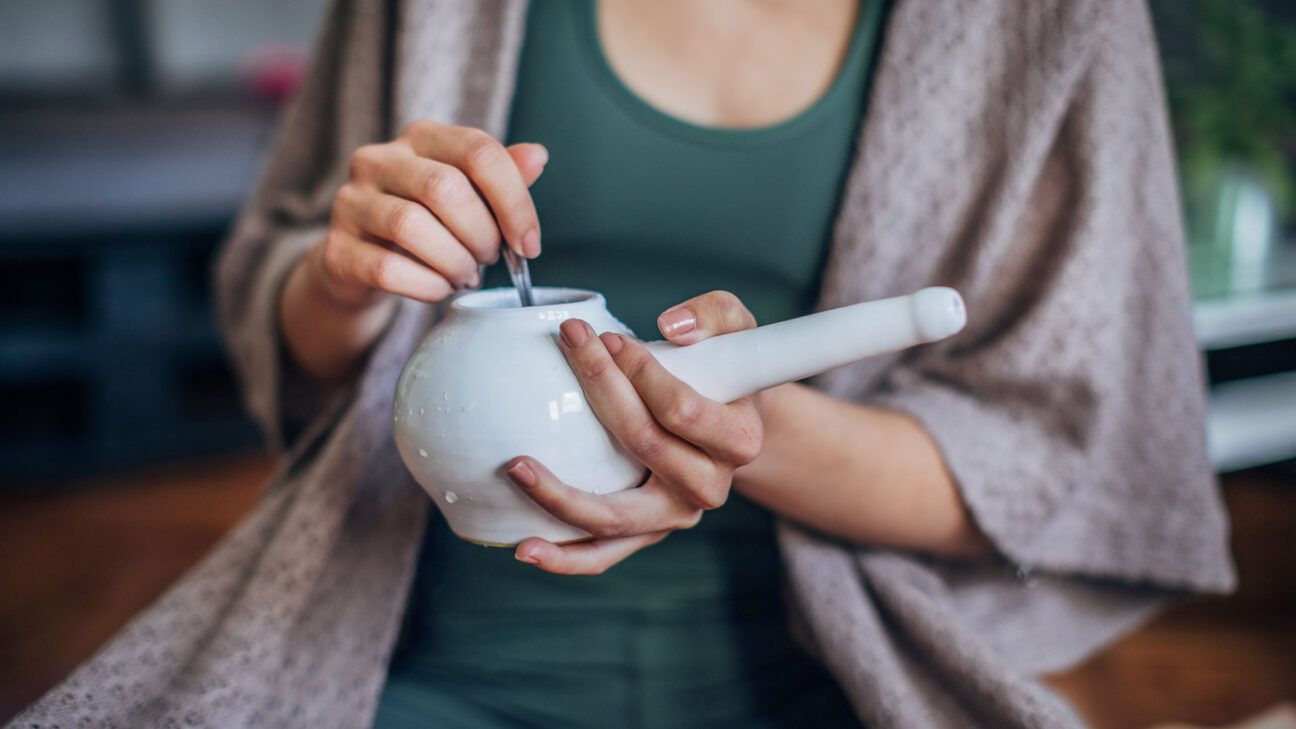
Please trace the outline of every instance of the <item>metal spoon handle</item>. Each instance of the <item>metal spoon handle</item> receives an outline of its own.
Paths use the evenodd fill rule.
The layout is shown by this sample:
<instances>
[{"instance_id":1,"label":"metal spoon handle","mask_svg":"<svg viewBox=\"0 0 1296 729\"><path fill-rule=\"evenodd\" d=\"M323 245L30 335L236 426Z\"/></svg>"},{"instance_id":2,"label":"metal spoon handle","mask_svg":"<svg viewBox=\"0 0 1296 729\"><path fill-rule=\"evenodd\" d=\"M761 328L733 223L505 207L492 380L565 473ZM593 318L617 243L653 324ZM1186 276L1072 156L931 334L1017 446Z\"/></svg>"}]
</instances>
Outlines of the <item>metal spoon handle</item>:
<instances>
[{"instance_id":1,"label":"metal spoon handle","mask_svg":"<svg viewBox=\"0 0 1296 729\"><path fill-rule=\"evenodd\" d=\"M507 246L503 246L503 255L513 283L517 290L521 306L528 307L534 305L534 300L527 259L518 255Z\"/></svg>"}]
</instances>

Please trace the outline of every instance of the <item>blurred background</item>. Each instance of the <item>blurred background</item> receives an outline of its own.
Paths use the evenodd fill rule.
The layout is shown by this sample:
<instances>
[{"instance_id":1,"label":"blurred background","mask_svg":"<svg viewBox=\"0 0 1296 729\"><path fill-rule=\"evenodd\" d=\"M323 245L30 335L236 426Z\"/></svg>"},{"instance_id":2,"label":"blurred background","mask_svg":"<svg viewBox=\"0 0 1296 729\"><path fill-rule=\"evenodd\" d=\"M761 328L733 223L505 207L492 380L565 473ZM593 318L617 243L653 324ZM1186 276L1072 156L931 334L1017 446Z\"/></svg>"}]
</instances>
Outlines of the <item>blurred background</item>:
<instances>
[{"instance_id":1,"label":"blurred background","mask_svg":"<svg viewBox=\"0 0 1296 729\"><path fill-rule=\"evenodd\" d=\"M212 321L210 274L213 253L254 182L278 113L299 82L326 0L0 0L0 568L0 721L5 720L71 669L197 559L254 501L269 470L256 430L243 414ZM1233 722L1296 697L1296 34L1296 4L1286 0L1152 0L1180 158L1197 329L1211 379L1210 447L1234 521L1234 549L1243 581L1238 595L1182 605L1068 674L1050 679L1099 727L1140 727L1178 720L1214 725Z\"/></svg>"}]
</instances>

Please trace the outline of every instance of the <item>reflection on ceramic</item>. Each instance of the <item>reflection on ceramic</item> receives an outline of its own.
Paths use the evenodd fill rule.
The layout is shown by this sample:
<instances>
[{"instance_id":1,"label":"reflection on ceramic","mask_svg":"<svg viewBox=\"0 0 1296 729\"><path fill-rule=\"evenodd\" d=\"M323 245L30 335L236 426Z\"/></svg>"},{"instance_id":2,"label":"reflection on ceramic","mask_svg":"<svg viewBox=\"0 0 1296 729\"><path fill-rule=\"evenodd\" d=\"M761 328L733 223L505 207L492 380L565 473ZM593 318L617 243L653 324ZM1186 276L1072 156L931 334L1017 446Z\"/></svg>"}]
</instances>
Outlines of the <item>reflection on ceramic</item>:
<instances>
[{"instance_id":1,"label":"reflection on ceramic","mask_svg":"<svg viewBox=\"0 0 1296 729\"><path fill-rule=\"evenodd\" d=\"M534 456L569 485L594 493L610 493L635 486L643 480L644 468L626 454L594 416L556 341L560 322L571 317L583 319L597 332L630 332L608 312L601 294L574 289L535 288L536 306L518 307L514 289L493 289L463 295L451 304L449 315L430 331L408 361L399 379L394 408L394 435L404 463L445 516L451 529L465 540L494 545L512 545L534 535L559 543L589 536L540 509L507 478L502 465L516 455ZM966 319L961 297L950 288L928 288L911 295L854 305L713 338L684 348L660 341L647 345L663 365L706 397L726 402L874 355L944 338L962 329Z\"/></svg>"}]
</instances>

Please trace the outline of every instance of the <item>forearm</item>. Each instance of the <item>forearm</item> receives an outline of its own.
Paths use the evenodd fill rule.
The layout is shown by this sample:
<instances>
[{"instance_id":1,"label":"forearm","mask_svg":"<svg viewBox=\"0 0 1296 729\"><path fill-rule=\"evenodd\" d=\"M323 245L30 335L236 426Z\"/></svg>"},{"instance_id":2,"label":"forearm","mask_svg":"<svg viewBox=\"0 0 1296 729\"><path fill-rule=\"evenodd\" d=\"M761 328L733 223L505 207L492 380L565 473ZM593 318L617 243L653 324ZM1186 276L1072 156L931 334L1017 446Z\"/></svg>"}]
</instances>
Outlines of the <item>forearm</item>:
<instances>
[{"instance_id":1,"label":"forearm","mask_svg":"<svg viewBox=\"0 0 1296 729\"><path fill-rule=\"evenodd\" d=\"M323 382L337 381L351 373L390 321L397 303L394 297L379 292L370 300L345 303L329 292L324 282L319 260L322 247L316 246L307 252L289 275L280 297L279 322L288 354L299 368L309 376Z\"/></svg>"},{"instance_id":2,"label":"forearm","mask_svg":"<svg viewBox=\"0 0 1296 729\"><path fill-rule=\"evenodd\" d=\"M971 518L933 440L917 422L905 415L837 400L802 385L785 385L763 393L762 402L766 432L761 456L736 472L734 486L740 493L797 522L858 544L872 544L952 556L977 556L988 552L991 547Z\"/></svg>"}]
</instances>

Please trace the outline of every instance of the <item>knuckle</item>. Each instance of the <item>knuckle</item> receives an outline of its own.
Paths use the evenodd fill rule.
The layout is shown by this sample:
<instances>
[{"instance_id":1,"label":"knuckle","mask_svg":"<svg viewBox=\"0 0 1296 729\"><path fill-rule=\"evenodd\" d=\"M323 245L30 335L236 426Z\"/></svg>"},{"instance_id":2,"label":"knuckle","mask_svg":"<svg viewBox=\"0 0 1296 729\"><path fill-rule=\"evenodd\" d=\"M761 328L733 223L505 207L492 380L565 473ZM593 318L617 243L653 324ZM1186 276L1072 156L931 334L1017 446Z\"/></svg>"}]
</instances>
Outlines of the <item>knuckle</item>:
<instances>
[{"instance_id":1,"label":"knuckle","mask_svg":"<svg viewBox=\"0 0 1296 729\"><path fill-rule=\"evenodd\" d=\"M758 415L752 413L740 419L736 434L728 444L727 450L728 462L733 465L738 466L745 465L755 460L760 455L763 445L763 423Z\"/></svg>"},{"instance_id":2,"label":"knuckle","mask_svg":"<svg viewBox=\"0 0 1296 729\"><path fill-rule=\"evenodd\" d=\"M348 183L340 187L334 197L331 210L332 217L335 221L347 217L352 208L358 191L354 184Z\"/></svg>"},{"instance_id":3,"label":"knuckle","mask_svg":"<svg viewBox=\"0 0 1296 729\"><path fill-rule=\"evenodd\" d=\"M374 258L368 265L368 275L370 280L375 287L386 290L390 290L395 285L396 271L394 254L386 253Z\"/></svg>"},{"instance_id":4,"label":"knuckle","mask_svg":"<svg viewBox=\"0 0 1296 729\"><path fill-rule=\"evenodd\" d=\"M483 264L490 264L494 262L499 254L499 248L502 242L497 228L493 226L486 232L473 232L461 239L463 244L478 263Z\"/></svg>"},{"instance_id":5,"label":"knuckle","mask_svg":"<svg viewBox=\"0 0 1296 729\"><path fill-rule=\"evenodd\" d=\"M728 485L717 480L693 491L692 495L695 505L704 512L720 508L726 503L729 492Z\"/></svg>"},{"instance_id":6,"label":"knuckle","mask_svg":"<svg viewBox=\"0 0 1296 729\"><path fill-rule=\"evenodd\" d=\"M408 240L414 230L420 211L419 206L406 202L401 202L392 205L388 213L387 222L387 231L393 241L401 241Z\"/></svg>"},{"instance_id":7,"label":"knuckle","mask_svg":"<svg viewBox=\"0 0 1296 729\"><path fill-rule=\"evenodd\" d=\"M456 255L454 262L448 265L450 274L456 280L465 283L479 270L475 260L469 256L465 255Z\"/></svg>"},{"instance_id":8,"label":"knuckle","mask_svg":"<svg viewBox=\"0 0 1296 729\"><path fill-rule=\"evenodd\" d=\"M466 135L464 153L464 163L470 169L478 170L488 168L497 163L506 152L501 144L488 134L479 130L470 130Z\"/></svg>"},{"instance_id":9,"label":"knuckle","mask_svg":"<svg viewBox=\"0 0 1296 729\"><path fill-rule=\"evenodd\" d=\"M614 367L614 363L607 358L599 356L595 352L578 350L573 354L576 361L576 368L581 379L593 383L604 381L609 375Z\"/></svg>"},{"instance_id":10,"label":"knuckle","mask_svg":"<svg viewBox=\"0 0 1296 729\"><path fill-rule=\"evenodd\" d=\"M726 290L715 290L709 294L720 311L725 312L729 312L741 308L741 303L737 296L731 292Z\"/></svg>"},{"instance_id":11,"label":"knuckle","mask_svg":"<svg viewBox=\"0 0 1296 729\"><path fill-rule=\"evenodd\" d=\"M598 539L614 539L620 537L621 533L614 525L608 524L602 524L592 527L586 529L594 537Z\"/></svg>"},{"instance_id":12,"label":"knuckle","mask_svg":"<svg viewBox=\"0 0 1296 729\"><path fill-rule=\"evenodd\" d=\"M650 366L652 357L645 349L639 346L627 346L620 355L627 379L637 383L641 381L646 373L646 369Z\"/></svg>"},{"instance_id":13,"label":"knuckle","mask_svg":"<svg viewBox=\"0 0 1296 729\"><path fill-rule=\"evenodd\" d=\"M754 325L754 318L746 307L736 295L726 290L718 290L712 292L708 295L723 327L727 330L736 330L748 328Z\"/></svg>"},{"instance_id":14,"label":"knuckle","mask_svg":"<svg viewBox=\"0 0 1296 729\"><path fill-rule=\"evenodd\" d=\"M641 461L646 463L656 459L665 451L667 440L656 424L652 422L647 422L638 427L627 440L627 449Z\"/></svg>"},{"instance_id":15,"label":"knuckle","mask_svg":"<svg viewBox=\"0 0 1296 729\"><path fill-rule=\"evenodd\" d=\"M529 194L524 193L509 201L505 206L505 217L515 222L515 224L526 226L530 224L531 220L535 218L535 214L533 204Z\"/></svg>"},{"instance_id":16,"label":"knuckle","mask_svg":"<svg viewBox=\"0 0 1296 729\"><path fill-rule=\"evenodd\" d=\"M735 442L733 454L735 465L747 465L758 458L763 447L759 436L754 437L748 436L740 438Z\"/></svg>"},{"instance_id":17,"label":"knuckle","mask_svg":"<svg viewBox=\"0 0 1296 729\"><path fill-rule=\"evenodd\" d=\"M697 425L702 419L705 413L705 403L697 396L690 393L680 393L667 409L664 418L669 426L683 428L691 428Z\"/></svg>"},{"instance_id":18,"label":"knuckle","mask_svg":"<svg viewBox=\"0 0 1296 729\"><path fill-rule=\"evenodd\" d=\"M341 272L344 266L343 255L344 257L343 243L334 235L330 234L326 239L320 255L320 260L324 268L328 271L335 274Z\"/></svg>"},{"instance_id":19,"label":"knuckle","mask_svg":"<svg viewBox=\"0 0 1296 729\"><path fill-rule=\"evenodd\" d=\"M365 177L377 166L380 153L379 145L370 144L359 147L354 151L349 160L349 174L351 179L359 179Z\"/></svg>"},{"instance_id":20,"label":"knuckle","mask_svg":"<svg viewBox=\"0 0 1296 729\"><path fill-rule=\"evenodd\" d=\"M610 510L602 521L589 531L597 538L610 539L625 536L629 533L629 522L625 514L616 510Z\"/></svg>"},{"instance_id":21,"label":"knuckle","mask_svg":"<svg viewBox=\"0 0 1296 729\"><path fill-rule=\"evenodd\" d=\"M442 207L462 200L467 189L467 181L462 172L453 167L440 165L433 165L424 178L420 190L425 199L435 207Z\"/></svg>"},{"instance_id":22,"label":"knuckle","mask_svg":"<svg viewBox=\"0 0 1296 729\"><path fill-rule=\"evenodd\" d=\"M715 297L715 302L723 322L729 326L736 326L741 324L746 314L746 309L735 295L727 291L717 291Z\"/></svg>"},{"instance_id":23,"label":"knuckle","mask_svg":"<svg viewBox=\"0 0 1296 729\"><path fill-rule=\"evenodd\" d=\"M410 139L423 137L431 133L439 125L426 119L418 119L407 124L400 136L401 138Z\"/></svg>"},{"instance_id":24,"label":"knuckle","mask_svg":"<svg viewBox=\"0 0 1296 729\"><path fill-rule=\"evenodd\" d=\"M704 510L700 509L692 509L683 513L676 521L674 525L674 529L679 530L686 529L690 529L698 525L703 518Z\"/></svg>"}]
</instances>

